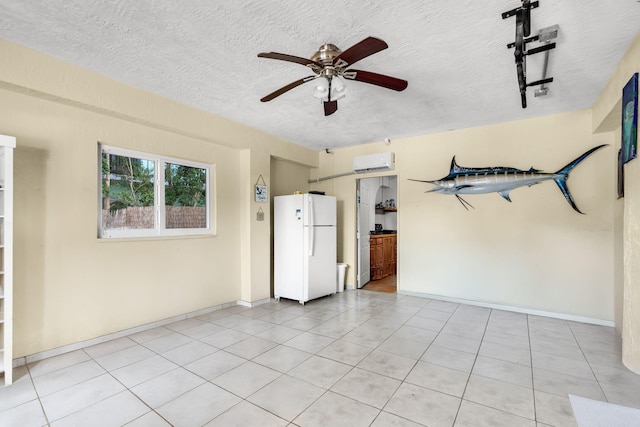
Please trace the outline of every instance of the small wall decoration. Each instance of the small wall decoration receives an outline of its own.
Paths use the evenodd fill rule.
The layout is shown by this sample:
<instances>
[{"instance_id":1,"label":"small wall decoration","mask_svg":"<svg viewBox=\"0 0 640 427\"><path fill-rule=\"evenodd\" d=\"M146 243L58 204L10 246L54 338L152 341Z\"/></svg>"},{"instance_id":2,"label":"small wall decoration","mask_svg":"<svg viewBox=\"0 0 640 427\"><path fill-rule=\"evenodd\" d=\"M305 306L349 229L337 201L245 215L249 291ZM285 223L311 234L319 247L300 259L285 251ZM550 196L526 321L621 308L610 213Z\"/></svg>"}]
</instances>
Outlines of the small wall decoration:
<instances>
[{"instance_id":1,"label":"small wall decoration","mask_svg":"<svg viewBox=\"0 0 640 427\"><path fill-rule=\"evenodd\" d=\"M255 188L255 201L258 202L264 203L268 202L268 188L262 176L263 175L260 175L256 183ZM260 185L260 181L262 181L262 185Z\"/></svg>"},{"instance_id":2,"label":"small wall decoration","mask_svg":"<svg viewBox=\"0 0 640 427\"><path fill-rule=\"evenodd\" d=\"M261 207L260 207L257 213L256 218L257 221L264 221L264 212Z\"/></svg>"},{"instance_id":3,"label":"small wall decoration","mask_svg":"<svg viewBox=\"0 0 640 427\"><path fill-rule=\"evenodd\" d=\"M617 187L618 199L624 197L624 164L623 160L622 149L618 149L618 166Z\"/></svg>"},{"instance_id":4,"label":"small wall decoration","mask_svg":"<svg viewBox=\"0 0 640 427\"><path fill-rule=\"evenodd\" d=\"M622 160L624 164L635 158L637 154L637 132L638 110L638 73L635 73L623 89L622 100L622 140L621 144L622 152Z\"/></svg>"},{"instance_id":5,"label":"small wall decoration","mask_svg":"<svg viewBox=\"0 0 640 427\"><path fill-rule=\"evenodd\" d=\"M452 160L449 174L438 180L410 180L420 182L424 182L436 185L436 188L426 191L454 195L466 210L474 207L459 195L461 194L480 194L496 192L506 200L511 202L509 193L514 189L525 186L531 186L545 181L552 180L556 183L567 201L574 210L582 214L576 205L568 189L566 182L572 169L594 152L605 146L606 144L592 148L556 172L552 173L546 173L536 169L523 170L507 167L500 167L470 168L457 165L454 156Z\"/></svg>"}]
</instances>

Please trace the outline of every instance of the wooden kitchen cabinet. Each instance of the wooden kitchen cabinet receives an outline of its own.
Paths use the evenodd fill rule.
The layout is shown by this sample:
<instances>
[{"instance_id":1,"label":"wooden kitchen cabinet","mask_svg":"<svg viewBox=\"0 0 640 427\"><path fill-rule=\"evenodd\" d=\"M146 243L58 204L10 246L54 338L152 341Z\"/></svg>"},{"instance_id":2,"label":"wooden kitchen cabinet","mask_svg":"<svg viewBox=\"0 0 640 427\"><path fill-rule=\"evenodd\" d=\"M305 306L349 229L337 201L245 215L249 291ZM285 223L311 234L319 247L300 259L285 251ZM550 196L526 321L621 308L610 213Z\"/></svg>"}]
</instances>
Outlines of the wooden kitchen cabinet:
<instances>
[{"instance_id":1,"label":"wooden kitchen cabinet","mask_svg":"<svg viewBox=\"0 0 640 427\"><path fill-rule=\"evenodd\" d=\"M381 236L371 236L370 241L370 276L371 280L380 280L383 276L384 265L383 248L383 240Z\"/></svg>"},{"instance_id":2,"label":"wooden kitchen cabinet","mask_svg":"<svg viewBox=\"0 0 640 427\"><path fill-rule=\"evenodd\" d=\"M396 234L383 234L381 235L374 235L370 236L370 272L371 280L379 280L385 277L396 273L397 267L397 239Z\"/></svg>"},{"instance_id":3,"label":"wooden kitchen cabinet","mask_svg":"<svg viewBox=\"0 0 640 427\"><path fill-rule=\"evenodd\" d=\"M393 235L391 239L392 248L391 255L391 270L390 274L396 274L397 270L397 236Z\"/></svg>"}]
</instances>

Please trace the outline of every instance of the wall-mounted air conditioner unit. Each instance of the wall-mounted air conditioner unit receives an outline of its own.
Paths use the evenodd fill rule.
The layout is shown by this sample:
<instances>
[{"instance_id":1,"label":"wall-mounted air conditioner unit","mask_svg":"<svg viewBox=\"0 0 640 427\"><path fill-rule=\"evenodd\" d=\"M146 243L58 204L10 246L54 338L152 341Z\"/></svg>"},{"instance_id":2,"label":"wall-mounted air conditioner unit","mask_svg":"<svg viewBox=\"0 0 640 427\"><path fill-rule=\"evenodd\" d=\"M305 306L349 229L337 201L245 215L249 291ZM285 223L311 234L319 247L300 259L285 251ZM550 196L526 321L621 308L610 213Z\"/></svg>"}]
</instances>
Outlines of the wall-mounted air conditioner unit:
<instances>
[{"instance_id":1,"label":"wall-mounted air conditioner unit","mask_svg":"<svg viewBox=\"0 0 640 427\"><path fill-rule=\"evenodd\" d=\"M378 171L394 170L394 165L395 157L393 152L385 152L355 157L353 159L353 171L356 173L364 173Z\"/></svg>"}]
</instances>

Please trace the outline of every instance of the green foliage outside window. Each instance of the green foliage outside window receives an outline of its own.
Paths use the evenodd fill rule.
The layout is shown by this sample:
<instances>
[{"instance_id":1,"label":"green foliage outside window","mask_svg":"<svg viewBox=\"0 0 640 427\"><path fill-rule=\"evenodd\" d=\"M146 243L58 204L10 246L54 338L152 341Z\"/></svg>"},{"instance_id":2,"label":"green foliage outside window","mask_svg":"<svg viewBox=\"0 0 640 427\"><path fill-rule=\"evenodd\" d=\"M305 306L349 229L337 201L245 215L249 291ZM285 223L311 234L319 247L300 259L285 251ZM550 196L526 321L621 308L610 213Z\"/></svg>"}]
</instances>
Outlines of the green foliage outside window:
<instances>
[{"instance_id":1,"label":"green foliage outside window","mask_svg":"<svg viewBox=\"0 0 640 427\"><path fill-rule=\"evenodd\" d=\"M155 197L154 190L154 176L155 162L151 160L140 159L112 154L102 153L102 168L103 178L102 182L103 208L111 211L131 207L153 206Z\"/></svg>"},{"instance_id":2,"label":"green foliage outside window","mask_svg":"<svg viewBox=\"0 0 640 427\"><path fill-rule=\"evenodd\" d=\"M165 163L165 206L181 206L204 207L206 203L206 170L204 169L168 163Z\"/></svg>"}]
</instances>

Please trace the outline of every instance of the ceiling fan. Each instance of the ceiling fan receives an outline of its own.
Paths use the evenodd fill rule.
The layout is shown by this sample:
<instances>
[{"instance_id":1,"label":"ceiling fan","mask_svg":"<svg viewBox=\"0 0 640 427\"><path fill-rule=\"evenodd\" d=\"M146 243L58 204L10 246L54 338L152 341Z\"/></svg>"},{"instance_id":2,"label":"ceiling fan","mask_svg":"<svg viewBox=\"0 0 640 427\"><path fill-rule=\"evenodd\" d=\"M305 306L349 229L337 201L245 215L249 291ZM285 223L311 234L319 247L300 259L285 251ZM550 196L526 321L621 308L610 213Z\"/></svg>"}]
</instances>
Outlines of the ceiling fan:
<instances>
[{"instance_id":1,"label":"ceiling fan","mask_svg":"<svg viewBox=\"0 0 640 427\"><path fill-rule=\"evenodd\" d=\"M371 84L398 91L406 89L408 81L389 76L376 73L348 68L355 63L373 54L385 49L389 46L383 40L373 37L368 37L344 51L332 44L324 44L309 59L276 52L259 53L258 57L274 59L297 63L309 67L315 74L293 82L277 90L262 98L261 102L267 102L304 83L311 81L316 81L314 96L323 101L325 117L338 111L337 100L345 96L346 89L343 79L353 80Z\"/></svg>"}]
</instances>

